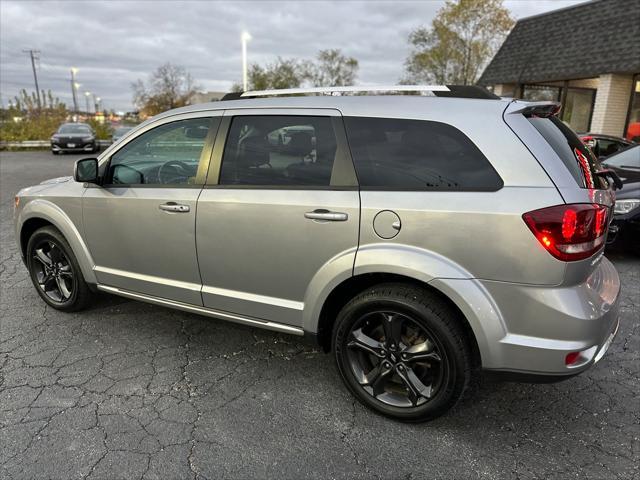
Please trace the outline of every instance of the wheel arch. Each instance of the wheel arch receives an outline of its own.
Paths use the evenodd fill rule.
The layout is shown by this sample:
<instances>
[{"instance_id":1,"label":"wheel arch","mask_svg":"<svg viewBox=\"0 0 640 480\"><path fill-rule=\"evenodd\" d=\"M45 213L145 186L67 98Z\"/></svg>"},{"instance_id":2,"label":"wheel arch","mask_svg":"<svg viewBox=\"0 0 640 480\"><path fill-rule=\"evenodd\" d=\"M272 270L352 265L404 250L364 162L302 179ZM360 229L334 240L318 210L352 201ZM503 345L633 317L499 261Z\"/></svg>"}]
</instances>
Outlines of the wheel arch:
<instances>
[{"instance_id":1,"label":"wheel arch","mask_svg":"<svg viewBox=\"0 0 640 480\"><path fill-rule=\"evenodd\" d=\"M76 258L86 282L90 284L96 284L97 282L93 269L94 263L90 253L76 226L66 213L58 206L51 202L41 199L36 199L27 203L18 215L16 232L22 256L25 257L28 241L32 234L39 228L50 225L58 229L68 242Z\"/></svg>"},{"instance_id":2,"label":"wheel arch","mask_svg":"<svg viewBox=\"0 0 640 480\"><path fill-rule=\"evenodd\" d=\"M400 283L417 287L428 291L442 299L458 316L472 351L474 366L479 366L483 363L476 330L472 326L467 317L459 305L442 291L428 283L414 277L395 273L381 272L365 273L353 276L341 282L329 293L322 306L318 320L316 334L318 343L326 353L331 350L331 336L336 317L342 307L350 300L366 289L384 283Z\"/></svg>"}]
</instances>

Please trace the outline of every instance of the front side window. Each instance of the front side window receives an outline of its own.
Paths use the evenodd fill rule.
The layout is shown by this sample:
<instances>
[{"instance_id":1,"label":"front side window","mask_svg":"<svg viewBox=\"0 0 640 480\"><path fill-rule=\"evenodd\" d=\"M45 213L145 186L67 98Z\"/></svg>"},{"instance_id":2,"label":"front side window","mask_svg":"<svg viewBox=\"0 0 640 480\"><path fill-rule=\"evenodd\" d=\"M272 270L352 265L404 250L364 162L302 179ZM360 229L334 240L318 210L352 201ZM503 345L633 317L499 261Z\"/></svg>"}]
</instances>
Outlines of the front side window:
<instances>
[{"instance_id":1,"label":"front side window","mask_svg":"<svg viewBox=\"0 0 640 480\"><path fill-rule=\"evenodd\" d=\"M220 176L220 185L270 186L329 186L337 148L336 137L330 117L265 115L261 116L237 116L233 118L224 151Z\"/></svg>"},{"instance_id":2,"label":"front side window","mask_svg":"<svg viewBox=\"0 0 640 480\"><path fill-rule=\"evenodd\" d=\"M175 185L196 184L196 176L207 136L213 122L213 118L199 118L178 121L162 125L146 132L128 143L111 157L107 177L107 183L115 184L142 185L154 184Z\"/></svg>"},{"instance_id":3,"label":"front side window","mask_svg":"<svg viewBox=\"0 0 640 480\"><path fill-rule=\"evenodd\" d=\"M346 117L345 122L348 138L359 182L362 187L405 190L487 190L494 191L502 188L502 181L487 159L472 141L457 128L441 122L384 118Z\"/></svg>"},{"instance_id":4,"label":"front side window","mask_svg":"<svg viewBox=\"0 0 640 480\"><path fill-rule=\"evenodd\" d=\"M596 145L593 150L596 155L599 159L615 154L615 153L628 147L629 145L616 140L606 139L596 139Z\"/></svg>"}]
</instances>

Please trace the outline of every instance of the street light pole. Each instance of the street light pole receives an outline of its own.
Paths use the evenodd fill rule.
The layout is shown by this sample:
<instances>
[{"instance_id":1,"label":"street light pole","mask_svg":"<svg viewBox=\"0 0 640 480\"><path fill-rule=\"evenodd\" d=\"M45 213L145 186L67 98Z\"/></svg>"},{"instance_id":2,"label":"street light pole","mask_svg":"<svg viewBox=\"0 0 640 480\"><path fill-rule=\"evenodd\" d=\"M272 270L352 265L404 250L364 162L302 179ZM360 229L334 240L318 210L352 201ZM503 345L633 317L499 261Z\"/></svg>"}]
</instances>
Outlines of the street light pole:
<instances>
[{"instance_id":1,"label":"street light pole","mask_svg":"<svg viewBox=\"0 0 640 480\"><path fill-rule=\"evenodd\" d=\"M78 71L77 68L73 67L71 69L71 84L72 96L74 108L74 112L78 112L77 90L77 87L80 85L76 83L75 79L75 75Z\"/></svg>"},{"instance_id":2,"label":"street light pole","mask_svg":"<svg viewBox=\"0 0 640 480\"><path fill-rule=\"evenodd\" d=\"M38 109L42 108L41 107L41 100L40 93L37 76L35 61L40 53L39 50L28 49L30 50L23 50L23 52L29 53L31 61L34 78L36 93L37 97Z\"/></svg>"},{"instance_id":3,"label":"street light pole","mask_svg":"<svg viewBox=\"0 0 640 480\"><path fill-rule=\"evenodd\" d=\"M90 112L89 111L89 97L91 94L90 92L86 91L85 92L86 108L87 116Z\"/></svg>"},{"instance_id":4,"label":"street light pole","mask_svg":"<svg viewBox=\"0 0 640 480\"><path fill-rule=\"evenodd\" d=\"M242 48L242 57L243 79L243 90L246 91L248 90L248 85L247 62L247 43L252 37L248 32L244 31L241 36Z\"/></svg>"}]
</instances>

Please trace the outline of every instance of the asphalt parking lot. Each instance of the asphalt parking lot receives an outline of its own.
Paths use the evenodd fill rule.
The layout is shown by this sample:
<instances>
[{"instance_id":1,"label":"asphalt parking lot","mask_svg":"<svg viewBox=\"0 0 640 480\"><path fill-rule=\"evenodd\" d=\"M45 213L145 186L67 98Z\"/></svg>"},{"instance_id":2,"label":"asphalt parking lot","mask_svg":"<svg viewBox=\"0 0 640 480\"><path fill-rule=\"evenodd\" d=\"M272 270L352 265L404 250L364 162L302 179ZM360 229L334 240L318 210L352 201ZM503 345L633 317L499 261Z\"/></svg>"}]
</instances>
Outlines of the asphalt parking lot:
<instances>
[{"instance_id":1,"label":"asphalt parking lot","mask_svg":"<svg viewBox=\"0 0 640 480\"><path fill-rule=\"evenodd\" d=\"M0 478L316 478L486 478L490 479L567 478L589 479L640 478L640 257L621 253L611 255L623 281L620 333L605 358L589 372L560 384L530 385L483 380L475 395L444 417L427 424L407 425L381 418L356 403L342 385L331 357L295 337L257 330L116 297L100 296L91 310L69 315L45 307L30 282L14 241L12 218L13 196L20 188L53 177L71 174L75 156L52 156L49 152L1 153L0 158L1 229L0 234L1 321L0 330Z\"/></svg>"}]
</instances>

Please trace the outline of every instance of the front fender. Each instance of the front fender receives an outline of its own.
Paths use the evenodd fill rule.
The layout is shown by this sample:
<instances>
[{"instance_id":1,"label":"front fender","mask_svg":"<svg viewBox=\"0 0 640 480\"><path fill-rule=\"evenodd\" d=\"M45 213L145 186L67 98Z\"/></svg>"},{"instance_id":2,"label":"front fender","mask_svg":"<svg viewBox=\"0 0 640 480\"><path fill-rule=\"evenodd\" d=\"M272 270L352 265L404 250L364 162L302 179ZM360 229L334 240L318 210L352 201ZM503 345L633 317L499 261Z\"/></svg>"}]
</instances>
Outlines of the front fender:
<instances>
[{"instance_id":1,"label":"front fender","mask_svg":"<svg viewBox=\"0 0 640 480\"><path fill-rule=\"evenodd\" d=\"M63 235L69 244L76 258L86 282L92 284L96 284L97 282L93 269L95 265L90 253L76 226L66 213L57 205L50 201L43 199L35 199L28 202L20 211L17 215L16 222L16 232L18 244L20 241L20 233L24 225L29 219L36 218L48 221L56 227Z\"/></svg>"}]
</instances>

